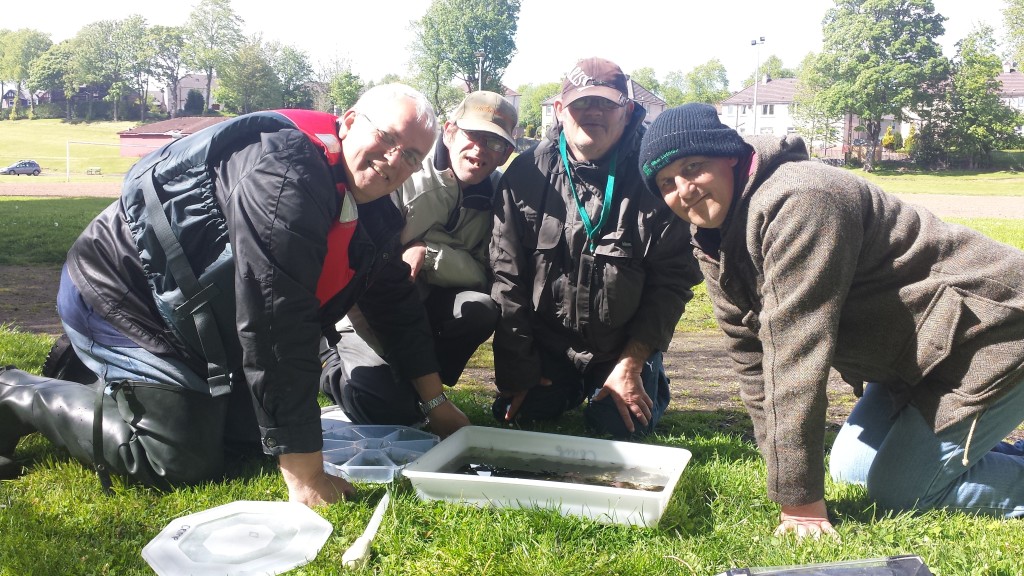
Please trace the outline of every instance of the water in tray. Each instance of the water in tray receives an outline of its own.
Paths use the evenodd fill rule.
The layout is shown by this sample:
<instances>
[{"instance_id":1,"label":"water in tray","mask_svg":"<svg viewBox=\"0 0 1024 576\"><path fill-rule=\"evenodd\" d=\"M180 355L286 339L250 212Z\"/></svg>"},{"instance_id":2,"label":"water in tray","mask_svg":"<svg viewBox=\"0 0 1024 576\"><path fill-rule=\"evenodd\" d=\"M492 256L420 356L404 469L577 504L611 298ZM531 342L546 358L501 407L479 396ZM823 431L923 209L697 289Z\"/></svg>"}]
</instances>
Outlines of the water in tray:
<instances>
[{"instance_id":1,"label":"water in tray","mask_svg":"<svg viewBox=\"0 0 1024 576\"><path fill-rule=\"evenodd\" d=\"M580 484L657 492L663 490L669 479L664 475L637 467L624 468L615 464L565 460L519 453L502 452L474 447L465 451L443 468L441 472L489 477L512 478Z\"/></svg>"}]
</instances>

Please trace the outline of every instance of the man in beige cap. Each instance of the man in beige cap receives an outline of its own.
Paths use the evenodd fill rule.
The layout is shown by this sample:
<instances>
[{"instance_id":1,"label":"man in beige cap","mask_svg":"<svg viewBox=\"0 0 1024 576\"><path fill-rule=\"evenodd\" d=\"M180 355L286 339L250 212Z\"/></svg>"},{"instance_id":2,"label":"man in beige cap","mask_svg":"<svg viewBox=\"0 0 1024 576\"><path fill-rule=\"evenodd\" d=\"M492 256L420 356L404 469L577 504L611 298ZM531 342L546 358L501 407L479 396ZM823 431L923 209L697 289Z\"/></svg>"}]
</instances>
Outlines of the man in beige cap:
<instances>
[{"instance_id":1,"label":"man in beige cap","mask_svg":"<svg viewBox=\"0 0 1024 576\"><path fill-rule=\"evenodd\" d=\"M405 247L403 258L411 270L410 280L419 286L430 321L442 383L454 386L477 347L492 335L499 311L489 294L491 277L488 262L492 201L502 166L515 148L512 134L518 122L517 110L505 98L493 92L479 91L469 94L450 116L422 168L391 196L406 218L401 240ZM447 401L443 393L434 398L420 399L411 384L398 378L379 352L384 348L363 320L357 309L337 326L342 337L336 348L323 347L321 389L339 404L355 423L415 425L433 408Z\"/></svg>"},{"instance_id":2,"label":"man in beige cap","mask_svg":"<svg viewBox=\"0 0 1024 576\"><path fill-rule=\"evenodd\" d=\"M649 198L636 164L646 111L630 98L629 81L617 64L601 58L580 60L566 76L554 109L559 121L539 145L513 160L499 185L490 253L494 279L492 294L502 313L493 340L496 385L500 394L492 410L498 421L552 419L588 400L584 421L592 432L621 438L650 434L669 402L669 383L661 361L676 324L701 275L689 250L679 248L689 242L688 227L675 222L661 200Z\"/></svg>"}]
</instances>

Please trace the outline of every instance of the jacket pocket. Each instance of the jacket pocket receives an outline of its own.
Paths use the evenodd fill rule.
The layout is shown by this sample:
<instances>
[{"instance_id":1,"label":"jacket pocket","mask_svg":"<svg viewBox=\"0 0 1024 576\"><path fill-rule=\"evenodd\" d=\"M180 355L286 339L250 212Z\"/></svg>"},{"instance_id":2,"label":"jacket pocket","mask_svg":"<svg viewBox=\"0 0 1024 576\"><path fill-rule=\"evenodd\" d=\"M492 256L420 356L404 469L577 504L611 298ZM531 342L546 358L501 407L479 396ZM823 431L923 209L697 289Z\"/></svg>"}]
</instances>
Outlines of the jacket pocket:
<instances>
[{"instance_id":1,"label":"jacket pocket","mask_svg":"<svg viewBox=\"0 0 1024 576\"><path fill-rule=\"evenodd\" d=\"M539 311L554 307L555 315L564 321L567 316L566 290L567 274L563 254L565 250L563 246L564 224L556 218L544 215L537 233L536 249L534 255L534 274L532 290L533 308Z\"/></svg>"},{"instance_id":2,"label":"jacket pocket","mask_svg":"<svg viewBox=\"0 0 1024 576\"><path fill-rule=\"evenodd\" d=\"M915 329L914 337L906 346L903 352L896 360L895 370L907 384L915 385L937 365L949 356L954 343L963 310L964 298L957 290L944 285L935 295Z\"/></svg>"},{"instance_id":3,"label":"jacket pocket","mask_svg":"<svg viewBox=\"0 0 1024 576\"><path fill-rule=\"evenodd\" d=\"M598 246L595 251L595 281L600 283L591 290L594 309L602 323L614 327L622 326L631 320L641 303L646 275L642 262L634 257L634 251L639 248L620 241L614 244L606 244Z\"/></svg>"}]
</instances>

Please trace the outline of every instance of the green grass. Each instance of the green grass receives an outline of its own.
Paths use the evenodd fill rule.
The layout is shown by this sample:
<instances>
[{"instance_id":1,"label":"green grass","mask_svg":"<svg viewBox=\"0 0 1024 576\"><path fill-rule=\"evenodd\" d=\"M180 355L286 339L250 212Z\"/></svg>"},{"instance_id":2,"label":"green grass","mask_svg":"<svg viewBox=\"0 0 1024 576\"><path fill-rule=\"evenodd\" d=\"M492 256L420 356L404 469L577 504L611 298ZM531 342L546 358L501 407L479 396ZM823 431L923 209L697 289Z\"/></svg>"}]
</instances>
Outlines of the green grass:
<instances>
[{"instance_id":1,"label":"green grass","mask_svg":"<svg viewBox=\"0 0 1024 576\"><path fill-rule=\"evenodd\" d=\"M1024 173L1019 170L1008 170L985 172L969 171L923 172L912 171L904 173L883 169L870 173L851 168L854 173L875 183L887 192L902 194L934 194L1004 196L1024 196Z\"/></svg>"},{"instance_id":2,"label":"green grass","mask_svg":"<svg viewBox=\"0 0 1024 576\"><path fill-rule=\"evenodd\" d=\"M70 151L70 168L73 181L91 182L107 180L123 175L138 158L121 157L117 133L136 126L137 122L66 123L55 119L0 121L0 166L5 166L22 159L33 159L40 163L43 173L42 180L55 176L64 179L67 171L67 158ZM103 176L85 176L85 170L90 167L100 167ZM19 176L0 176L0 195L4 184L18 180ZM77 142L99 143L104 145L85 145Z\"/></svg>"},{"instance_id":3,"label":"green grass","mask_svg":"<svg viewBox=\"0 0 1024 576\"><path fill-rule=\"evenodd\" d=\"M1019 544L1024 540L1024 523L939 512L892 515L877 511L859 488L827 484L827 496L843 541L799 541L771 536L778 508L764 496L765 468L748 435L749 420L726 411L696 413L668 412L651 443L689 449L694 455L658 528L641 528L607 525L540 510L479 509L455 504L419 501L405 480L392 485L393 501L374 544L375 556L366 567L354 573L406 575L689 574L710 575L731 567L799 564L912 553L921 554L935 574L1020 574ZM285 500L288 492L272 464L254 462L226 481L164 493L115 480L114 495L102 495L94 474L36 435L23 440L17 455L31 466L27 476L0 484L0 568L1 575L96 574L148 574L141 549L174 518L237 500ZM341 555L362 531L385 487L360 483L357 498L317 510L335 529L317 558L296 573L310 575L339 574ZM486 384L464 381L454 390L453 399L477 425L494 425L488 413L492 393ZM579 414L570 414L559 421L535 429L566 434L582 434Z\"/></svg>"},{"instance_id":4,"label":"green grass","mask_svg":"<svg viewBox=\"0 0 1024 576\"><path fill-rule=\"evenodd\" d=\"M405 481L394 484L394 500L375 541L373 561L354 573L431 575L464 574L530 575L539 574L713 574L731 567L789 565L915 553L923 556L935 575L979 574L997 576L1021 574L1020 543L1024 541L1024 522L1002 521L944 512L891 515L875 509L861 489L828 483L826 495L843 541L799 541L771 536L779 510L765 495L765 467L752 441L749 417L739 410L696 411L670 407L651 443L689 449L694 455L658 528L636 528L602 524L541 510L478 509L454 504L419 501ZM0 576L67 574L150 574L140 550L174 518L237 500L286 500L286 487L272 462L252 462L224 481L167 493L128 484L115 477L114 495L103 495L94 474L37 434L23 439L15 456L29 467L26 476L0 483ZM110 201L87 199L38 200L11 199L0 202L0 214L6 223L0 261L47 265L57 263L79 229ZM294 573L310 575L339 574L342 554L362 531L385 487L363 483L356 498L317 510L335 529L316 559ZM52 338L0 327L0 364L15 364L37 374ZM494 390L487 383L464 380L450 395L476 425L495 425L489 413ZM1009 244L1024 248L1024 221L970 220L961 222ZM702 285L678 329L698 332L714 324ZM584 436L579 414L531 429ZM488 347L482 347L470 365L486 368L494 363Z\"/></svg>"},{"instance_id":5,"label":"green grass","mask_svg":"<svg viewBox=\"0 0 1024 576\"><path fill-rule=\"evenodd\" d=\"M68 249L89 222L113 201L109 198L72 198L46 199L22 197L0 197L0 222L4 222L4 240L0 245L0 264L9 265L58 265L63 263Z\"/></svg>"}]
</instances>

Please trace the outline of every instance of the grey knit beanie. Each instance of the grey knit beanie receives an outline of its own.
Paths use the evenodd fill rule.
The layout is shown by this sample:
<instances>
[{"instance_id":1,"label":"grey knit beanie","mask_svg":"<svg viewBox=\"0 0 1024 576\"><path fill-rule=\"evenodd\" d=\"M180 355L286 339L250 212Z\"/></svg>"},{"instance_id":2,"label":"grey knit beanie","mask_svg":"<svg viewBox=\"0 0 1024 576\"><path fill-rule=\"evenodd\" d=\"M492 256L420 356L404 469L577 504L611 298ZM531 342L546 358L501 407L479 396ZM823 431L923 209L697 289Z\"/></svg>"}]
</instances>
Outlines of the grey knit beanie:
<instances>
[{"instance_id":1,"label":"grey knit beanie","mask_svg":"<svg viewBox=\"0 0 1024 576\"><path fill-rule=\"evenodd\" d=\"M639 167L648 189L656 195L661 196L655 181L658 171L679 158L698 155L713 157L741 157L749 153L752 149L735 130L721 123L718 117L716 108L710 105L698 103L689 103L665 111L656 118L643 136L639 156Z\"/></svg>"}]
</instances>

